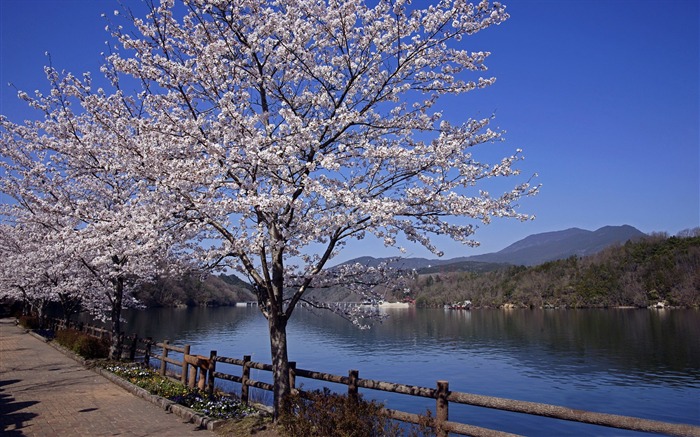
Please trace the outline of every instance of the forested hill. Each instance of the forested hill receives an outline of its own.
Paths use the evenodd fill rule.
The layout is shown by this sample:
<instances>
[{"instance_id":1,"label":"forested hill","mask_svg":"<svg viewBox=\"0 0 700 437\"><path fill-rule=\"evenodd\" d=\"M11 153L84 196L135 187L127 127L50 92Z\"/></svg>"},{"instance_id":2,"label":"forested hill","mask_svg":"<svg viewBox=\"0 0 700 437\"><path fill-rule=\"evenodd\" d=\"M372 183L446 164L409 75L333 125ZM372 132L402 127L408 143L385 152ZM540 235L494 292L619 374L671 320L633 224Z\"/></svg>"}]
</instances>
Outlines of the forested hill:
<instances>
[{"instance_id":1,"label":"forested hill","mask_svg":"<svg viewBox=\"0 0 700 437\"><path fill-rule=\"evenodd\" d=\"M473 261L505 263L515 265L532 266L559 259L567 258L571 256L586 256L595 254L610 246L645 237L646 235L634 227L627 225L607 226L591 231L577 228L531 235L495 253L472 256L466 259Z\"/></svg>"},{"instance_id":2,"label":"forested hill","mask_svg":"<svg viewBox=\"0 0 700 437\"><path fill-rule=\"evenodd\" d=\"M179 279L167 278L161 278L154 283L145 285L136 295L137 299L144 305L148 307L156 307L163 306L167 307L180 306L217 306L232 305L238 302L252 301L256 300L250 285L246 283L234 275L206 275L203 279L200 274L191 274Z\"/></svg>"},{"instance_id":3,"label":"forested hill","mask_svg":"<svg viewBox=\"0 0 700 437\"><path fill-rule=\"evenodd\" d=\"M526 307L586 307L631 306L644 307L663 301L672 306L700 307L700 233L692 237L668 237L660 235L650 236L609 247L593 255L583 257L575 256L530 267L481 264L496 270L427 272L418 275L412 287L412 294L419 305L438 306L452 302L471 300L475 306L498 307L507 304ZM233 275L208 275L202 280L200 275L194 274L181 279L162 279L143 288L136 296L145 306L208 306L227 305L256 299L250 285ZM355 296L345 296L348 292L341 290L310 290L314 298L320 301L360 300Z\"/></svg>"},{"instance_id":4,"label":"forested hill","mask_svg":"<svg viewBox=\"0 0 700 437\"><path fill-rule=\"evenodd\" d=\"M670 306L700 307L700 236L688 237L668 237L656 235L610 247L590 256L582 257L575 256L530 267L506 267L495 271L480 273L468 272L435 273L419 275L413 288L419 305L440 305L444 303L471 300L475 306L496 307L509 304L526 307L601 307L628 306L645 307L664 300Z\"/></svg>"}]
</instances>

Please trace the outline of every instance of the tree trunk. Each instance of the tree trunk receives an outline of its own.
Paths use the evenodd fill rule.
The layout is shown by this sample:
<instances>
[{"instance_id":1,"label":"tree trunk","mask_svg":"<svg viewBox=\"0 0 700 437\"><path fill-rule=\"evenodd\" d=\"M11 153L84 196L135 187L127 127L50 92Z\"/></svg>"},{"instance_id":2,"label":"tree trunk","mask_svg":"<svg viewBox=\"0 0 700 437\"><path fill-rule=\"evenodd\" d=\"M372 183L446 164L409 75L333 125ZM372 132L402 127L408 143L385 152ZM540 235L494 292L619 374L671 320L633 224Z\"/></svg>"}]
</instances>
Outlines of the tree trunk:
<instances>
[{"instance_id":1,"label":"tree trunk","mask_svg":"<svg viewBox=\"0 0 700 437\"><path fill-rule=\"evenodd\" d=\"M39 323L39 329L46 329L46 310L48 306L48 299L39 299L35 306L36 315L37 315Z\"/></svg>"},{"instance_id":2,"label":"tree trunk","mask_svg":"<svg viewBox=\"0 0 700 437\"><path fill-rule=\"evenodd\" d=\"M273 405L274 411L274 420L278 419L280 414L284 411L284 405L287 398L291 392L287 346L287 337L286 332L287 320L284 315L271 314L268 320L273 370L274 389L273 391L274 397Z\"/></svg>"},{"instance_id":3,"label":"tree trunk","mask_svg":"<svg viewBox=\"0 0 700 437\"><path fill-rule=\"evenodd\" d=\"M66 327L69 327L71 322L72 317L78 312L80 305L80 299L76 298L72 298L68 293L59 293L59 297L62 311L63 315L63 320Z\"/></svg>"},{"instance_id":4,"label":"tree trunk","mask_svg":"<svg viewBox=\"0 0 700 437\"><path fill-rule=\"evenodd\" d=\"M121 358L121 354L123 339L121 333L121 314L124 286L124 282L123 278L119 277L115 281L115 295L112 301L111 314L111 338L109 352L109 359L113 360L117 360Z\"/></svg>"}]
</instances>

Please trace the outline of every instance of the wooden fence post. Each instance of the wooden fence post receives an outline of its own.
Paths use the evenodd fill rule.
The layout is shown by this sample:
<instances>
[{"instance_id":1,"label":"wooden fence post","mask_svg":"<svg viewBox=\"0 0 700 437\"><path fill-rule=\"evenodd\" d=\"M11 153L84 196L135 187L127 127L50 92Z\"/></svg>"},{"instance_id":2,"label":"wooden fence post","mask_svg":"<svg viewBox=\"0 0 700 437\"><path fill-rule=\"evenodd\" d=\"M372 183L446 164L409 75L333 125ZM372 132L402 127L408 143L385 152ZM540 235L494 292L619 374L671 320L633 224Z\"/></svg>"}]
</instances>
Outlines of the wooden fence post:
<instances>
[{"instance_id":1,"label":"wooden fence post","mask_svg":"<svg viewBox=\"0 0 700 437\"><path fill-rule=\"evenodd\" d=\"M160 368L160 374L161 376L165 376L166 372L166 365L167 367L166 359L168 355L168 348L169 340L164 340L163 343L162 352L162 356Z\"/></svg>"},{"instance_id":2,"label":"wooden fence post","mask_svg":"<svg viewBox=\"0 0 700 437\"><path fill-rule=\"evenodd\" d=\"M293 393L295 388L296 370L296 363L295 361L291 361L287 364L289 364L289 371L290 385L292 393Z\"/></svg>"},{"instance_id":3,"label":"wooden fence post","mask_svg":"<svg viewBox=\"0 0 700 437\"><path fill-rule=\"evenodd\" d=\"M147 337L145 340L145 347L144 362L144 366L148 368L150 363L150 359L152 343L152 337Z\"/></svg>"},{"instance_id":4,"label":"wooden fence post","mask_svg":"<svg viewBox=\"0 0 700 437\"><path fill-rule=\"evenodd\" d=\"M188 379L188 386L191 388L195 388L197 381L197 376L198 368L196 365L192 365L188 363L189 368ZM201 372L200 374L200 380L201 378Z\"/></svg>"},{"instance_id":5,"label":"wooden fence post","mask_svg":"<svg viewBox=\"0 0 700 437\"><path fill-rule=\"evenodd\" d=\"M208 376L207 383L207 392L209 396L213 395L215 383L215 378L214 373L216 370L216 363L217 351L213 350L210 353L210 359L209 359L207 375Z\"/></svg>"},{"instance_id":6,"label":"wooden fence post","mask_svg":"<svg viewBox=\"0 0 700 437\"><path fill-rule=\"evenodd\" d=\"M251 355L244 355L243 361L244 361L242 370L241 385L241 400L244 404L248 405L249 393L249 388L247 384L249 379L250 373L250 367Z\"/></svg>"},{"instance_id":7,"label":"wooden fence post","mask_svg":"<svg viewBox=\"0 0 700 437\"><path fill-rule=\"evenodd\" d=\"M359 370L350 370L349 373L348 391L348 395L351 400L356 403L359 401L358 391L358 387L357 383L359 378Z\"/></svg>"},{"instance_id":8,"label":"wooden fence post","mask_svg":"<svg viewBox=\"0 0 700 437\"><path fill-rule=\"evenodd\" d=\"M208 367L209 369L208 359L202 356L198 356L198 362L199 378L197 382L197 387L200 391L204 391L206 387L207 379Z\"/></svg>"},{"instance_id":9,"label":"wooden fence post","mask_svg":"<svg viewBox=\"0 0 700 437\"><path fill-rule=\"evenodd\" d=\"M186 386L187 385L188 375L188 363L186 359L187 355L191 354L190 353L190 345L185 345L184 348L183 358L182 362L182 366L181 383Z\"/></svg>"},{"instance_id":10,"label":"wooden fence post","mask_svg":"<svg viewBox=\"0 0 700 437\"><path fill-rule=\"evenodd\" d=\"M449 390L449 385L448 381L440 380L437 381L436 406L436 425L435 432L438 437L448 437L448 432L443 430L443 423L449 420L449 406L447 398Z\"/></svg>"}]
</instances>

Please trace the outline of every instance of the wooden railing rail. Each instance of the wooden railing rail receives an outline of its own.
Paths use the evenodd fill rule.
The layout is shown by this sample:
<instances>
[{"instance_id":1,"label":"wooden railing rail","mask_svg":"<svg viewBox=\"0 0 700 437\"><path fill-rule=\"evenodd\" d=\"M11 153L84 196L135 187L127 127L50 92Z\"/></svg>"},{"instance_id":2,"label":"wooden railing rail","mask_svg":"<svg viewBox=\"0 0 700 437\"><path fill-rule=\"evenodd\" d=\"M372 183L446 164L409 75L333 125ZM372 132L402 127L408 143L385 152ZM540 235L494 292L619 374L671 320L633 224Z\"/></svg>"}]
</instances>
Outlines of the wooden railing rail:
<instances>
[{"instance_id":1,"label":"wooden railing rail","mask_svg":"<svg viewBox=\"0 0 700 437\"><path fill-rule=\"evenodd\" d=\"M408 385L365 379L359 379L357 383L358 387L370 389L379 391L383 391L422 397L437 399L437 390L429 388Z\"/></svg>"},{"instance_id":2,"label":"wooden railing rail","mask_svg":"<svg viewBox=\"0 0 700 437\"><path fill-rule=\"evenodd\" d=\"M330 374L314 371L302 369L296 369L296 376L311 379L336 383L345 385L349 385L350 381L350 377L346 376L342 376Z\"/></svg>"},{"instance_id":3,"label":"wooden railing rail","mask_svg":"<svg viewBox=\"0 0 700 437\"><path fill-rule=\"evenodd\" d=\"M188 353L189 353L190 348L189 344L182 347L171 345L168 340L164 340L164 342L162 343L157 343L157 347L158 346L162 348L166 348L170 351L178 352L183 354Z\"/></svg>"},{"instance_id":4,"label":"wooden railing rail","mask_svg":"<svg viewBox=\"0 0 700 437\"><path fill-rule=\"evenodd\" d=\"M696 436L700 435L700 427L689 425L670 423L639 418L580 410L540 403L531 402L457 392L448 394L447 401L463 404L501 410L553 418L564 420L636 431L657 433L673 435Z\"/></svg>"}]
</instances>

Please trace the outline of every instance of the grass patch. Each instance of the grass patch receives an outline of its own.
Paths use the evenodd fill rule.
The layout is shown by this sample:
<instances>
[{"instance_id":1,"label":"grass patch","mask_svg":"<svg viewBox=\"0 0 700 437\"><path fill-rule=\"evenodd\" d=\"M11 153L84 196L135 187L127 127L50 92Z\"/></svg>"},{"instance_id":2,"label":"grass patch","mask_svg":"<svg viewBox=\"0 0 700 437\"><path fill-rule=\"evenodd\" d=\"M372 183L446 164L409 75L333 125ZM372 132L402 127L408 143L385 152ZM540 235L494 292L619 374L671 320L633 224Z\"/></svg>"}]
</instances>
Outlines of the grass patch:
<instances>
[{"instance_id":1,"label":"grass patch","mask_svg":"<svg viewBox=\"0 0 700 437\"><path fill-rule=\"evenodd\" d=\"M268 415L252 415L241 419L227 421L223 424L216 428L215 433L222 436L231 437L247 437L253 435L261 437L279 437L284 435L277 431L278 429L272 421L272 417Z\"/></svg>"}]
</instances>

